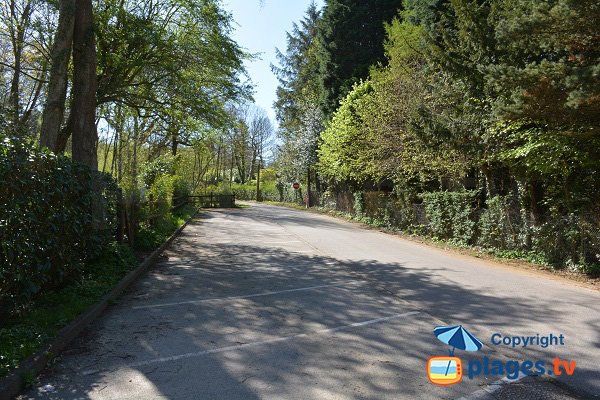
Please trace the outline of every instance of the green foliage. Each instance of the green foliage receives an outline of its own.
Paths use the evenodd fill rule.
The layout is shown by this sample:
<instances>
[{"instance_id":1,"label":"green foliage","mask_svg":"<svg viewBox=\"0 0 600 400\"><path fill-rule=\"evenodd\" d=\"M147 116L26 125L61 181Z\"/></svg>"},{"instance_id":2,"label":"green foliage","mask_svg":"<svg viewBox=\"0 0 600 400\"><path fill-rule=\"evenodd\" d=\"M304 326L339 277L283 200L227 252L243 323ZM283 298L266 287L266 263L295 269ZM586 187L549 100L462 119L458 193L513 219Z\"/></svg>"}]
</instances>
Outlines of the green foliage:
<instances>
[{"instance_id":1,"label":"green foliage","mask_svg":"<svg viewBox=\"0 0 600 400\"><path fill-rule=\"evenodd\" d=\"M4 376L19 365L19 363L37 351L43 343L55 335L63 327L93 304L101 299L117 282L137 265L137 261L130 248L114 245L108 248L97 258L89 262L82 270L80 279L64 288L50 292L35 299L27 312L15 317L4 319L0 331L0 377Z\"/></svg>"},{"instance_id":2,"label":"green foliage","mask_svg":"<svg viewBox=\"0 0 600 400\"><path fill-rule=\"evenodd\" d=\"M437 239L441 239L450 240L458 244L465 245L471 244L473 240L475 232L475 221L473 217L473 207L472 205L476 192L466 191L468 192L441 192L427 193L422 195L428 221L428 227L433 237Z\"/></svg>"},{"instance_id":3,"label":"green foliage","mask_svg":"<svg viewBox=\"0 0 600 400\"><path fill-rule=\"evenodd\" d=\"M316 56L314 49L317 45L317 29L321 14L315 3L311 3L299 25L294 23L292 31L287 33L287 49L282 53L278 48L276 53L279 66L271 66L278 79L277 99L274 105L277 112L277 118L284 136L293 136L301 122L302 107L308 103L316 101L318 84L319 61Z\"/></svg>"},{"instance_id":4,"label":"green foliage","mask_svg":"<svg viewBox=\"0 0 600 400\"><path fill-rule=\"evenodd\" d=\"M15 313L42 292L61 287L67 282L79 279L85 261L98 255L109 241L115 225L116 187L110 178L96 173L63 157L58 157L38 149L33 144L2 136L0 140L0 180L4 183L0 187L0 282L0 309L5 313Z\"/></svg>"},{"instance_id":5,"label":"green foliage","mask_svg":"<svg viewBox=\"0 0 600 400\"><path fill-rule=\"evenodd\" d=\"M313 168L317 161L317 151L319 137L323 129L323 115L317 104L319 87L319 60L316 50L318 46L317 35L321 13L312 2L300 24L294 24L293 30L287 34L287 48L285 54L278 51L277 56L280 66L271 66L278 78L277 99L274 105L277 112L277 117L280 126L278 134L283 143L279 148L276 155L276 161L282 178L287 181L296 180L300 176L305 175L307 170Z\"/></svg>"},{"instance_id":6,"label":"green foliage","mask_svg":"<svg viewBox=\"0 0 600 400\"><path fill-rule=\"evenodd\" d=\"M600 236L598 230L597 221L592 221L573 214L559 218L553 219L533 229L533 250L545 256L548 263L558 267L566 266L574 270L584 272L597 268L600 260Z\"/></svg>"},{"instance_id":7,"label":"green foliage","mask_svg":"<svg viewBox=\"0 0 600 400\"><path fill-rule=\"evenodd\" d=\"M169 212L160 218L143 221L136 233L134 246L137 250L148 251L154 250L164 243L174 232L178 228L188 219L195 214L196 210L193 206L188 205L179 209L173 213Z\"/></svg>"},{"instance_id":8,"label":"green foliage","mask_svg":"<svg viewBox=\"0 0 600 400\"><path fill-rule=\"evenodd\" d=\"M363 127L363 121L365 106L370 100L370 96L374 90L370 80L356 85L350 93L342 102L329 125L321 135L321 145L319 151L319 162L318 169L322 176L340 182L345 181L364 182L373 170L369 155L370 143L367 131Z\"/></svg>"},{"instance_id":9,"label":"green foliage","mask_svg":"<svg viewBox=\"0 0 600 400\"><path fill-rule=\"evenodd\" d=\"M600 4L595 0L553 0L547 1L497 0L493 2L495 8L490 30L495 34L500 57L485 65L485 77L488 85L497 93L496 106L499 114L508 119L524 118L545 121L550 127L586 135L600 132L600 51L597 44L600 21Z\"/></svg>"},{"instance_id":10,"label":"green foliage","mask_svg":"<svg viewBox=\"0 0 600 400\"><path fill-rule=\"evenodd\" d=\"M244 71L243 61L250 58L231 37L233 17L222 8L220 2L212 0L165 2L105 0L97 3L94 11L97 29L98 68L99 72L98 103L103 104L112 102L128 104L158 114L160 121L169 121L180 129L180 135L186 138L199 131L199 126L223 127L228 121L225 106L226 101L234 101L249 95L249 88L240 79Z\"/></svg>"},{"instance_id":11,"label":"green foliage","mask_svg":"<svg viewBox=\"0 0 600 400\"><path fill-rule=\"evenodd\" d=\"M353 206L355 215L360 218L364 215L365 211L365 202L364 193L362 192L356 192L353 194L354 200L354 204Z\"/></svg>"},{"instance_id":12,"label":"green foliage","mask_svg":"<svg viewBox=\"0 0 600 400\"><path fill-rule=\"evenodd\" d=\"M143 208L145 217L141 219L153 221L160 221L166 219L170 216L171 209L173 205L172 201L175 185L176 178L171 175L160 175L154 180L153 184L145 191L146 200Z\"/></svg>"},{"instance_id":13,"label":"green foliage","mask_svg":"<svg viewBox=\"0 0 600 400\"><path fill-rule=\"evenodd\" d=\"M511 220L509 210L509 198L497 196L486 200L486 207L481 214L477 225L479 233L477 240L477 244L481 247L503 249L514 249L520 246L520 221Z\"/></svg>"},{"instance_id":14,"label":"green foliage","mask_svg":"<svg viewBox=\"0 0 600 400\"><path fill-rule=\"evenodd\" d=\"M169 154L170 155L164 155L159 157L155 160L145 164L141 176L143 181L146 187L152 187L155 182L159 177L167 175L173 175L175 172L175 157Z\"/></svg>"},{"instance_id":15,"label":"green foliage","mask_svg":"<svg viewBox=\"0 0 600 400\"><path fill-rule=\"evenodd\" d=\"M320 87L320 103L323 114L330 118L338 107L341 100L345 98L357 82L368 77L371 66L385 61L384 48L385 31L384 23L392 20L402 5L399 0L380 0L376 2L370 2L359 0L327 0L323 12L319 25L317 42L318 46L316 50L320 61L319 77Z\"/></svg>"}]
</instances>

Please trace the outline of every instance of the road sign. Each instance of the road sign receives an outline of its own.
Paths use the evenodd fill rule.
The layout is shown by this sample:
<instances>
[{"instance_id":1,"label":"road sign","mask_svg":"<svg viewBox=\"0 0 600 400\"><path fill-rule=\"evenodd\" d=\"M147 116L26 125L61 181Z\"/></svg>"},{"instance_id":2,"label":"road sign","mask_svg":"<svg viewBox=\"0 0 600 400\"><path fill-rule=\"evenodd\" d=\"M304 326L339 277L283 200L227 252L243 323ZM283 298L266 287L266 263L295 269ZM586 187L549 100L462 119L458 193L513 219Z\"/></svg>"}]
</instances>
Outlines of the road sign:
<instances>
[{"instance_id":1,"label":"road sign","mask_svg":"<svg viewBox=\"0 0 600 400\"><path fill-rule=\"evenodd\" d=\"M300 186L301 185L297 182L296 181L293 185L294 190L299 190Z\"/></svg>"}]
</instances>

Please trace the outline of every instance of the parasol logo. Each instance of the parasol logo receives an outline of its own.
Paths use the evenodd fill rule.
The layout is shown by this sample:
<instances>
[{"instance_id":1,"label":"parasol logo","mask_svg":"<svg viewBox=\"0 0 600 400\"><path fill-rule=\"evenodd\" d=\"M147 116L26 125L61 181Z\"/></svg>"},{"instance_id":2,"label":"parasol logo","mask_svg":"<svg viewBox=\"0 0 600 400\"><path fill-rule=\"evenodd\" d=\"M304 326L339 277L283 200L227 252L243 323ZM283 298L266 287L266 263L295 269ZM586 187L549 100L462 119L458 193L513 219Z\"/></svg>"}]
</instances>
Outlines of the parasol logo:
<instances>
[{"instance_id":1,"label":"parasol logo","mask_svg":"<svg viewBox=\"0 0 600 400\"><path fill-rule=\"evenodd\" d=\"M434 335L441 341L451 347L448 356L440 356L432 357L428 360L427 369L429 380L434 384L446 386L456 384L462 380L463 372L462 360L454 356L456 349L472 352L478 351L483 346L482 342L469 332L461 325L457 326L442 326L434 328Z\"/></svg>"},{"instance_id":2,"label":"parasol logo","mask_svg":"<svg viewBox=\"0 0 600 400\"><path fill-rule=\"evenodd\" d=\"M435 385L452 385L461 381L464 373L471 380L479 376L500 376L504 379L514 380L524 376L534 375L573 376L577 364L576 360L564 360L556 357L550 362L542 360L508 360L490 359L487 355L481 359L463 360L455 355L456 350L471 352L478 352L483 346L482 342L461 325L457 326L441 326L434 329L433 333L440 341L449 346L449 356L437 356L429 358L427 365L428 378ZM565 346L565 338L563 334L557 335L553 334L545 335L538 334L526 336L504 336L499 333L494 333L491 338L491 343L495 346L509 346L513 348L518 347L538 346L545 349L551 346Z\"/></svg>"}]
</instances>

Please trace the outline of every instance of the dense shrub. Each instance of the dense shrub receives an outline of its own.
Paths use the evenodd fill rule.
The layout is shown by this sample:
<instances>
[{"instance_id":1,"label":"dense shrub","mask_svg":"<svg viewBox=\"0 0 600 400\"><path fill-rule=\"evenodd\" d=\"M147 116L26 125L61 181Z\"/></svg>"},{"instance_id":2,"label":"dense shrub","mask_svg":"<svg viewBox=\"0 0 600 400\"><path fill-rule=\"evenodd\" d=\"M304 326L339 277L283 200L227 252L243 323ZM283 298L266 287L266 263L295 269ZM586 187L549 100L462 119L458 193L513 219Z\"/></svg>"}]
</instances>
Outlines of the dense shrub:
<instances>
[{"instance_id":1,"label":"dense shrub","mask_svg":"<svg viewBox=\"0 0 600 400\"><path fill-rule=\"evenodd\" d=\"M353 194L354 200L353 206L355 215L359 218L363 216L365 211L365 197L363 192L356 192Z\"/></svg>"},{"instance_id":2,"label":"dense shrub","mask_svg":"<svg viewBox=\"0 0 600 400\"><path fill-rule=\"evenodd\" d=\"M585 271L590 268L597 267L600 260L600 234L597 221L590 221L591 218L570 214L561 218L553 218L540 226L533 229L533 240L532 246L533 250L544 255L548 263L557 266L567 266L572 269Z\"/></svg>"},{"instance_id":3,"label":"dense shrub","mask_svg":"<svg viewBox=\"0 0 600 400\"><path fill-rule=\"evenodd\" d=\"M510 212L509 198L501 196L497 196L486 200L486 208L482 211L477 225L479 232L477 240L477 244L482 247L489 248L494 248L506 250L511 250L524 247L523 235L526 228L523 224L519 215Z\"/></svg>"},{"instance_id":4,"label":"dense shrub","mask_svg":"<svg viewBox=\"0 0 600 400\"><path fill-rule=\"evenodd\" d=\"M0 310L5 313L14 312L42 291L59 287L68 281L77 279L85 261L98 255L110 240L107 236L112 233L115 223L116 186L109 177L92 171L87 167L73 163L70 159L37 149L33 144L0 135L0 237Z\"/></svg>"},{"instance_id":5,"label":"dense shrub","mask_svg":"<svg viewBox=\"0 0 600 400\"><path fill-rule=\"evenodd\" d=\"M170 175L159 175L154 180L150 187L145 191L145 198L141 209L140 220L148 223L152 225L159 223L171 217L171 209L173 205L173 197L175 185L175 177Z\"/></svg>"},{"instance_id":6,"label":"dense shrub","mask_svg":"<svg viewBox=\"0 0 600 400\"><path fill-rule=\"evenodd\" d=\"M473 239L475 231L475 221L473 215L472 204L475 193L470 191L463 192L436 192L423 194L423 201L424 201L429 230L434 238L449 240L462 245L466 245L471 243Z\"/></svg>"}]
</instances>

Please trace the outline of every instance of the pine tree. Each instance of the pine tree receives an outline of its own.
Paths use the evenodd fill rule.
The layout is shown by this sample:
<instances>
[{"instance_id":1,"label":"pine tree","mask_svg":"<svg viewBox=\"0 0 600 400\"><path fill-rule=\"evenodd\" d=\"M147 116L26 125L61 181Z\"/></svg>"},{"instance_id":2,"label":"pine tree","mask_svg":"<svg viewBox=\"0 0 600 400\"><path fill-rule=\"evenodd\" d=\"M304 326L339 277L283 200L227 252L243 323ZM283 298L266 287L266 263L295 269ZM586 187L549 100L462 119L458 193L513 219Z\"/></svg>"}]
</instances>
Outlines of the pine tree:
<instances>
[{"instance_id":1,"label":"pine tree","mask_svg":"<svg viewBox=\"0 0 600 400\"><path fill-rule=\"evenodd\" d=\"M294 23L292 30L287 33L287 47L285 53L277 49L276 54L279 66L271 65L272 70L277 77L279 82L277 90L277 99L274 105L277 112L277 118L282 130L291 132L297 129L301 121L301 109L304 103L316 102L317 84L316 78L319 66L314 53L318 22L320 18L320 12L315 3L312 3L307 10L304 17L299 24Z\"/></svg>"},{"instance_id":2,"label":"pine tree","mask_svg":"<svg viewBox=\"0 0 600 400\"><path fill-rule=\"evenodd\" d=\"M385 37L385 23L390 21L397 15L403 3L398 0L382 0L374 1L352 0L327 0L319 26L319 34L318 38L320 66L319 74L320 80L320 106L325 115L330 116L338 107L341 100L351 91L354 84L363 79L368 77L371 66L385 61L384 41Z\"/></svg>"}]
</instances>

